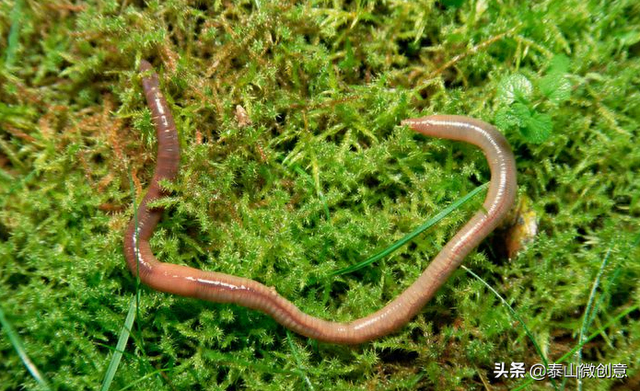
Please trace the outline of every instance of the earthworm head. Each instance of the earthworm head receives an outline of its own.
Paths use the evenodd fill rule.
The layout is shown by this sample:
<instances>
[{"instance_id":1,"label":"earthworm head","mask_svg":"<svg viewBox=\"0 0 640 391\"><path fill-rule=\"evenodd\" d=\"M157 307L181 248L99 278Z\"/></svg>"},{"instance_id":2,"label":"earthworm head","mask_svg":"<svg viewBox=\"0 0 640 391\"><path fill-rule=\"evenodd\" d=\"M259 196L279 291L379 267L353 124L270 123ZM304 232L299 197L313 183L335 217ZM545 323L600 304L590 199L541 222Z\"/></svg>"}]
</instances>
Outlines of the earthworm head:
<instances>
[{"instance_id":1,"label":"earthworm head","mask_svg":"<svg viewBox=\"0 0 640 391\"><path fill-rule=\"evenodd\" d=\"M404 120L400 121L400 125L404 125L409 127L414 130L418 130L415 128L419 126L433 125L429 123L432 120L438 119L439 116L435 115L428 115L423 117L417 118L408 118Z\"/></svg>"},{"instance_id":2,"label":"earthworm head","mask_svg":"<svg viewBox=\"0 0 640 391\"><path fill-rule=\"evenodd\" d=\"M424 126L426 125L428 120L429 120L434 116L423 116L425 117L406 119L401 121L401 125L407 126L414 130L416 130L417 126Z\"/></svg>"},{"instance_id":3,"label":"earthworm head","mask_svg":"<svg viewBox=\"0 0 640 391\"><path fill-rule=\"evenodd\" d=\"M140 72L145 72L153 70L151 65L148 61L144 60L141 60L140 65Z\"/></svg>"}]
</instances>

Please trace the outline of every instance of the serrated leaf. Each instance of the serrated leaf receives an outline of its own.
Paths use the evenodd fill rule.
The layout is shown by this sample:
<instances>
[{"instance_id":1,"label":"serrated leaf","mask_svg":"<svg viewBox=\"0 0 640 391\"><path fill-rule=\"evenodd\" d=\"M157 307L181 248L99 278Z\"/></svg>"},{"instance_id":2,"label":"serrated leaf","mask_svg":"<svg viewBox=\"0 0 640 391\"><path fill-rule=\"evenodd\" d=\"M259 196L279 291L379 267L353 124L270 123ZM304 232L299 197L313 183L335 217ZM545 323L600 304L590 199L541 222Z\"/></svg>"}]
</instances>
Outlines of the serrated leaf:
<instances>
[{"instance_id":1,"label":"serrated leaf","mask_svg":"<svg viewBox=\"0 0 640 391\"><path fill-rule=\"evenodd\" d=\"M551 133L553 126L551 117L548 114L533 112L527 122L525 127L521 128L521 132L527 141L538 144L547 140Z\"/></svg>"},{"instance_id":2,"label":"serrated leaf","mask_svg":"<svg viewBox=\"0 0 640 391\"><path fill-rule=\"evenodd\" d=\"M521 103L516 103L512 105L503 107L497 112L495 119L495 123L500 129L520 128L524 127L530 119L531 115L529 108L525 105Z\"/></svg>"},{"instance_id":3,"label":"serrated leaf","mask_svg":"<svg viewBox=\"0 0 640 391\"><path fill-rule=\"evenodd\" d=\"M570 60L567 56L563 55L555 55L550 62L549 67L546 74L558 73L556 74L565 74L568 72L570 64Z\"/></svg>"},{"instance_id":4,"label":"serrated leaf","mask_svg":"<svg viewBox=\"0 0 640 391\"><path fill-rule=\"evenodd\" d=\"M538 85L542 93L550 100L554 103L559 104L569 99L570 98L572 85L563 74L553 73L541 78Z\"/></svg>"},{"instance_id":5,"label":"serrated leaf","mask_svg":"<svg viewBox=\"0 0 640 391\"><path fill-rule=\"evenodd\" d=\"M531 111L527 105L520 103L516 103L511 106L511 111L518 122L518 126L524 126L529 120L531 116Z\"/></svg>"},{"instance_id":6,"label":"serrated leaf","mask_svg":"<svg viewBox=\"0 0 640 391\"><path fill-rule=\"evenodd\" d=\"M538 86L543 94L544 95L555 104L559 104L569 99L571 94L571 84L566 77L569 68L570 62L569 58L563 55L556 55L550 62L546 75L538 82Z\"/></svg>"},{"instance_id":7,"label":"serrated leaf","mask_svg":"<svg viewBox=\"0 0 640 391\"><path fill-rule=\"evenodd\" d=\"M532 95L533 87L532 83L522 74L514 74L503 78L498 86L497 97L499 102L507 105L519 100L528 101L531 95Z\"/></svg>"},{"instance_id":8,"label":"serrated leaf","mask_svg":"<svg viewBox=\"0 0 640 391\"><path fill-rule=\"evenodd\" d=\"M520 121L513 111L510 107L505 106L500 109L496 114L496 116L494 120L497 127L501 129L509 129L520 126Z\"/></svg>"},{"instance_id":9,"label":"serrated leaf","mask_svg":"<svg viewBox=\"0 0 640 391\"><path fill-rule=\"evenodd\" d=\"M510 107L503 107L498 110L494 119L495 124L498 128L503 129L509 129L518 126L518 120L513 113Z\"/></svg>"}]
</instances>

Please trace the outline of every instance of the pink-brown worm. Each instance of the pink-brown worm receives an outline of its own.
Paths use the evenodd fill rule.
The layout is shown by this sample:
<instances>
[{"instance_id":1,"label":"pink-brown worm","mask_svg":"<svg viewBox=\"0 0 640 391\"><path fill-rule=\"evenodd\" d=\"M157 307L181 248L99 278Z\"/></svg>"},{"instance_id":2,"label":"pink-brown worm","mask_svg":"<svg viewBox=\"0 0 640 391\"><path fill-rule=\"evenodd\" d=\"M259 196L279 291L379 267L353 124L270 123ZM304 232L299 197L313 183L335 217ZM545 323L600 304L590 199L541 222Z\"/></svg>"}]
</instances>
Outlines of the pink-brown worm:
<instances>
[{"instance_id":1,"label":"pink-brown worm","mask_svg":"<svg viewBox=\"0 0 640 391\"><path fill-rule=\"evenodd\" d=\"M179 165L179 148L178 135L173 118L166 101L159 88L158 77L149 63L143 60L140 65L143 87L158 137L158 152L155 172L148 190L126 232L124 246L127 263L131 271L145 284L159 291L221 303L232 303L260 311L270 316L282 325L304 336L327 342L345 344L358 344L394 332L411 320L434 295L447 279L459 266L467 254L479 244L503 219L513 204L516 193L516 169L514 156L506 139L492 126L479 120L463 116L435 115L402 121L403 125L428 136L461 141L473 144L482 149L488 161L491 173L491 180L483 207L455 235L443 248L418 279L396 298L375 313L348 323L331 322L304 313L292 303L278 294L276 290L250 279L173 264L160 262L154 255L149 241L162 214L162 208L151 208L147 205L166 194L159 184L161 180L173 181L177 176Z\"/></svg>"}]
</instances>

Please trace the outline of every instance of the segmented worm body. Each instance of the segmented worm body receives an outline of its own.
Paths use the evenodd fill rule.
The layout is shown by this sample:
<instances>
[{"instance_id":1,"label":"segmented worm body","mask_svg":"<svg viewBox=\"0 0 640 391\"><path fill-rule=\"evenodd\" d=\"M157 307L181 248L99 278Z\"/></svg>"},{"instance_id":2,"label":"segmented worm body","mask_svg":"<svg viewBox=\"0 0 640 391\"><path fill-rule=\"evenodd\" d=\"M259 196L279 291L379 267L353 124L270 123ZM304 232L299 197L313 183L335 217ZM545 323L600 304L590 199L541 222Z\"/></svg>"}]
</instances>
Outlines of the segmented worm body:
<instances>
[{"instance_id":1,"label":"segmented worm body","mask_svg":"<svg viewBox=\"0 0 640 391\"><path fill-rule=\"evenodd\" d=\"M165 99L159 89L158 78L148 62L142 60L140 70L144 72L143 87L158 137L158 152L156 169L150 186L126 232L124 246L127 263L134 276L137 272L142 282L160 291L222 303L232 303L261 311L269 315L282 325L304 336L333 343L357 344L391 333L404 325L421 310L464 259L502 220L512 205L516 194L516 170L514 157L507 141L493 126L478 120L461 116L437 115L402 121L404 125L425 135L471 143L482 149L488 161L491 173L491 182L482 209L475 214L443 248L417 280L396 298L375 313L348 323L331 322L305 314L292 303L281 296L272 288L250 279L178 265L159 262L151 250L149 241L162 213L160 208L148 208L149 203L165 195L158 182L164 179L171 181L177 176L179 161L179 146L176 128Z\"/></svg>"}]
</instances>

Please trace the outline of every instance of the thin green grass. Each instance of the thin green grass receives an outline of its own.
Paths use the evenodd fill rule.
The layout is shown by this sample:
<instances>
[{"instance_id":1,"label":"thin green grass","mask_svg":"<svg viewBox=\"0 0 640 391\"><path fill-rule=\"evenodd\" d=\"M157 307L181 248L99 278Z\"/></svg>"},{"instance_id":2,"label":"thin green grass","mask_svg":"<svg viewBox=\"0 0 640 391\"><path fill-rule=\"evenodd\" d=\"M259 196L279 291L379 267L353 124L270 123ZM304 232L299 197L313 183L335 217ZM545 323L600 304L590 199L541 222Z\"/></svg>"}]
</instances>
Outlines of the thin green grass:
<instances>
[{"instance_id":1,"label":"thin green grass","mask_svg":"<svg viewBox=\"0 0 640 391\"><path fill-rule=\"evenodd\" d=\"M138 226L139 222L138 217L138 206L136 202L135 185L134 187L133 177L129 169L129 183L132 202L134 225L135 245L134 252L136 259L135 291L135 306L138 319L140 319L140 315L141 283L140 277L139 250L139 233ZM137 323L138 329L138 334L140 337L140 348L144 356L144 344L142 338L142 330L139 322ZM126 321L124 326L126 328ZM127 329L131 331L131 328Z\"/></svg>"},{"instance_id":2,"label":"thin green grass","mask_svg":"<svg viewBox=\"0 0 640 391\"><path fill-rule=\"evenodd\" d=\"M582 347L588 342L594 338L607 328L615 323L615 321L636 310L638 306L632 307L626 310L604 326L600 330L585 338L586 333L590 327L594 317L611 286L617 278L621 268L616 268L598 302L594 305L596 293L598 287L611 253L612 248L608 248L606 253L601 263L600 268L594 279L587 304L584 313L577 346L557 360L556 363L562 363L574 353L576 354L577 366L582 365ZM536 339L524 320L506 300L492 287L483 279L467 267L463 265L461 267L470 274L485 285L502 303L523 329L534 347L546 369L549 364L547 357L543 353ZM530 378L525 383L518 386L514 391L521 390L535 380ZM577 377L576 389L581 390L583 386L582 377ZM555 389L558 389L555 381L552 377L551 381ZM563 379L562 389L565 389L564 381L568 378Z\"/></svg>"},{"instance_id":3,"label":"thin green grass","mask_svg":"<svg viewBox=\"0 0 640 391\"><path fill-rule=\"evenodd\" d=\"M595 299L600 280L603 275L611 253L611 248L609 248L606 253L603 259L599 270L594 279L587 304L583 316L583 321L578 338L578 343L583 344L585 336L591 326L592 321L599 308L599 303L594 304ZM576 365L579 366L582 364L582 349L579 349L576 353ZM578 377L577 380L577 387L578 391L581 391L583 386L582 378ZM610 284L614 281L615 274L611 279ZM601 297L604 297L604 293Z\"/></svg>"},{"instance_id":4,"label":"thin green grass","mask_svg":"<svg viewBox=\"0 0 640 391\"><path fill-rule=\"evenodd\" d=\"M29 357L19 336L15 331L5 316L2 308L0 308L0 324L4 330L6 335L14 349L20 358L23 364L42 390L51 390L49 383Z\"/></svg>"},{"instance_id":5,"label":"thin green grass","mask_svg":"<svg viewBox=\"0 0 640 391\"><path fill-rule=\"evenodd\" d=\"M476 195L483 191L488 187L488 183L479 186L447 207L405 236L391 245L361 262L348 267L331 272L328 276L334 276L348 274L364 268L389 255L408 243L423 232L436 224L447 216L470 200Z\"/></svg>"},{"instance_id":6,"label":"thin green grass","mask_svg":"<svg viewBox=\"0 0 640 391\"><path fill-rule=\"evenodd\" d=\"M118 341L103 380L100 390L105 391L109 390L117 372L125 349L136 317L136 313L138 308L137 303L137 295L133 295L131 299L128 312L123 326L118 337Z\"/></svg>"},{"instance_id":7,"label":"thin green grass","mask_svg":"<svg viewBox=\"0 0 640 391\"><path fill-rule=\"evenodd\" d=\"M623 318L631 313L640 309L640 306L635 305L627 308L604 325L599 329L590 335L582 342L577 345L572 349L568 352L561 356L555 363L563 363L568 360L581 349L586 344L601 334L610 327L615 325ZM515 391L519 391L524 389L536 380L532 378L529 378L521 384L512 390Z\"/></svg>"},{"instance_id":8,"label":"thin green grass","mask_svg":"<svg viewBox=\"0 0 640 391\"><path fill-rule=\"evenodd\" d=\"M19 38L21 25L21 21L23 17L22 9L23 5L23 0L15 0L10 14L11 26L8 37L7 46L5 53L5 68L9 69L13 67L15 61L16 53L19 47Z\"/></svg>"},{"instance_id":9,"label":"thin green grass","mask_svg":"<svg viewBox=\"0 0 640 391\"><path fill-rule=\"evenodd\" d=\"M101 387L101 391L105 391L109 390L115 377L130 335L133 328L136 317L140 319L140 313L141 283L140 279L139 262L137 262L135 285L135 293L132 297L129 305L129 309L123 325L120 331L118 341L111 359ZM138 228L138 210L136 202L135 188L132 174L129 170L129 183L133 209L133 218L135 229L134 233L136 236L136 247L134 250L137 254L139 251ZM138 347L146 361L146 353L145 353L142 330L138 321ZM150 376L146 375L129 385L132 386ZM150 373L159 374L167 370L156 370ZM148 368L153 368L150 364ZM135 258L139 261L138 257Z\"/></svg>"},{"instance_id":10,"label":"thin green grass","mask_svg":"<svg viewBox=\"0 0 640 391\"><path fill-rule=\"evenodd\" d=\"M302 358L300 357L299 350L295 344L289 331L287 331L287 342L290 350L295 360L298 367L298 372L301 379L306 388L311 391L314 391L315 389L310 379L307 375L304 367L302 363Z\"/></svg>"},{"instance_id":11,"label":"thin green grass","mask_svg":"<svg viewBox=\"0 0 640 391\"><path fill-rule=\"evenodd\" d=\"M118 391L125 391L132 388L148 379L153 378L151 377L162 375L163 373L167 373L171 371L171 369L159 369L149 372L143 376L138 379L131 382L126 386L119 389Z\"/></svg>"},{"instance_id":12,"label":"thin green grass","mask_svg":"<svg viewBox=\"0 0 640 391\"><path fill-rule=\"evenodd\" d=\"M461 265L461 268L478 280L500 300L504 307L508 309L510 314L518 323L522 327L535 349L538 355L546 368L548 365L548 359L543 353L536 339L524 320L507 301L503 296L499 293L489 284L483 279L464 265ZM558 390L555 380L551 378L554 389Z\"/></svg>"}]
</instances>

